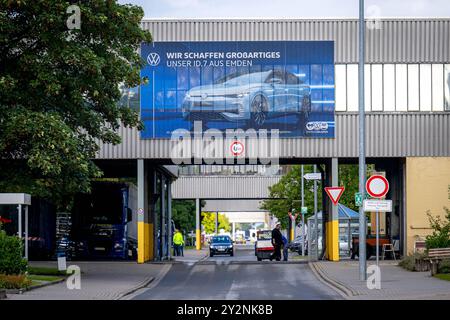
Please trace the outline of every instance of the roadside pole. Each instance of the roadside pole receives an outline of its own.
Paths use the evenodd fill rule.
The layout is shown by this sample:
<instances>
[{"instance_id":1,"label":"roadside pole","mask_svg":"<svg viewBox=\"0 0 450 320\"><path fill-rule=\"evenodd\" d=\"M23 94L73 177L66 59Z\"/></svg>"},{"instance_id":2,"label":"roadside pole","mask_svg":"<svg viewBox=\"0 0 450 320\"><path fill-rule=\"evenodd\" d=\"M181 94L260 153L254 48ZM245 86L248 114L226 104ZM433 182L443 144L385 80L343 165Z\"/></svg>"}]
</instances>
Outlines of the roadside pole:
<instances>
[{"instance_id":1,"label":"roadside pole","mask_svg":"<svg viewBox=\"0 0 450 320\"><path fill-rule=\"evenodd\" d=\"M300 211L302 218L302 256L305 256L305 224L304 213ZM304 165L301 165L301 206L303 209L304 205ZM295 231L295 227L294 225L294 229Z\"/></svg>"},{"instance_id":2,"label":"roadside pole","mask_svg":"<svg viewBox=\"0 0 450 320\"><path fill-rule=\"evenodd\" d=\"M359 82L358 90L359 100L359 191L363 196L365 193L365 116L364 93L364 80L365 46L365 33L364 10L364 0L360 0L359 3L359 76L358 82ZM366 222L365 213L362 205L359 209L359 270L360 280L364 282L367 278L366 269Z\"/></svg>"},{"instance_id":3,"label":"roadside pole","mask_svg":"<svg viewBox=\"0 0 450 320\"><path fill-rule=\"evenodd\" d=\"M315 250L316 260L320 259L319 258L318 243L318 231L319 233L318 226L318 219L317 215L318 215L317 209L318 205L317 200L318 202L317 195L317 180L314 180L314 211L315 219L314 217L315 235ZM314 173L316 173L317 166L315 164L313 168Z\"/></svg>"},{"instance_id":4,"label":"roadside pole","mask_svg":"<svg viewBox=\"0 0 450 320\"><path fill-rule=\"evenodd\" d=\"M376 214L376 264L378 267L379 263L379 211L377 211Z\"/></svg>"},{"instance_id":5,"label":"roadside pole","mask_svg":"<svg viewBox=\"0 0 450 320\"><path fill-rule=\"evenodd\" d=\"M197 198L195 201L196 207L195 211L196 221L196 250L201 250L201 234L200 215L200 199Z\"/></svg>"}]
</instances>

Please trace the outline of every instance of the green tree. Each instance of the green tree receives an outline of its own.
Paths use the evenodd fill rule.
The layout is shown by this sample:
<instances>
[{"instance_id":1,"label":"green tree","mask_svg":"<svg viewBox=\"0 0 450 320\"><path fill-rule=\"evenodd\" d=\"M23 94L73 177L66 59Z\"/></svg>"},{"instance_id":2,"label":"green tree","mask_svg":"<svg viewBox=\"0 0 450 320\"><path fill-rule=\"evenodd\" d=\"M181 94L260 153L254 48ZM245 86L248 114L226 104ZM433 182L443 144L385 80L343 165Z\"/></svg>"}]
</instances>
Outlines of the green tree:
<instances>
[{"instance_id":1,"label":"green tree","mask_svg":"<svg viewBox=\"0 0 450 320\"><path fill-rule=\"evenodd\" d=\"M438 248L446 248L450 247L450 210L444 206L444 220L439 216L433 216L430 211L427 211L427 215L429 219L430 226L433 231L431 235L426 236L426 245L427 249Z\"/></svg>"},{"instance_id":2,"label":"green tree","mask_svg":"<svg viewBox=\"0 0 450 320\"><path fill-rule=\"evenodd\" d=\"M174 221L176 228L182 230L184 235L185 234L195 229L195 225L196 221L195 214L195 200L172 200L172 218Z\"/></svg>"},{"instance_id":3,"label":"green tree","mask_svg":"<svg viewBox=\"0 0 450 320\"><path fill-rule=\"evenodd\" d=\"M101 176L100 170L92 161L98 149L97 140L114 144L120 143L120 138L116 131L121 126L142 128L137 112L120 104L121 93L119 86L133 87L141 84L140 69L143 62L137 51L142 41L151 41L150 33L139 28L144 12L139 6L121 5L114 1L68 1L58 0L24 1L0 0L0 151L1 167L9 170L0 170L0 192L28 192L34 195L49 198L59 205L67 203L67 199L77 192L90 192L90 179ZM69 30L66 23L70 15L65 12L71 3L77 3L81 12L81 29Z\"/></svg>"},{"instance_id":4,"label":"green tree","mask_svg":"<svg viewBox=\"0 0 450 320\"><path fill-rule=\"evenodd\" d=\"M202 224L204 227L206 234L210 234L215 232L215 225L216 213L214 212L202 212ZM222 229L226 232L228 232L231 230L230 223L227 217L223 214L219 213L218 220L218 230Z\"/></svg>"},{"instance_id":5,"label":"green tree","mask_svg":"<svg viewBox=\"0 0 450 320\"><path fill-rule=\"evenodd\" d=\"M288 212L293 208L296 212L300 212L301 208L301 165L294 165L288 173L283 176L278 183L269 188L269 193L270 199L264 200L261 207L262 209L267 210L281 222L283 228L287 228L289 224ZM339 185L346 188L344 193L341 198L340 203L357 211L354 201L354 195L358 190L358 165L339 165ZM304 180L304 194L305 206L308 207L308 213L305 217L305 220L312 215L314 206L313 180ZM322 188L320 180L318 183L318 211L322 210ZM313 165L304 165L304 174L313 172ZM368 171L372 170L372 166L368 166Z\"/></svg>"},{"instance_id":6,"label":"green tree","mask_svg":"<svg viewBox=\"0 0 450 320\"><path fill-rule=\"evenodd\" d=\"M264 200L262 204L261 208L270 212L270 214L278 219L282 225L283 230L289 227L289 221L288 212L293 208L297 213L301 213L301 166L295 165L282 177L278 183L269 188L269 193L270 199ZM304 194L305 206L308 207L308 214L304 217L307 218L313 214L314 203L313 180L308 180L304 179ZM322 196L319 181L318 186L318 210L321 210L321 202ZM304 165L304 174L313 172L313 165Z\"/></svg>"}]
</instances>

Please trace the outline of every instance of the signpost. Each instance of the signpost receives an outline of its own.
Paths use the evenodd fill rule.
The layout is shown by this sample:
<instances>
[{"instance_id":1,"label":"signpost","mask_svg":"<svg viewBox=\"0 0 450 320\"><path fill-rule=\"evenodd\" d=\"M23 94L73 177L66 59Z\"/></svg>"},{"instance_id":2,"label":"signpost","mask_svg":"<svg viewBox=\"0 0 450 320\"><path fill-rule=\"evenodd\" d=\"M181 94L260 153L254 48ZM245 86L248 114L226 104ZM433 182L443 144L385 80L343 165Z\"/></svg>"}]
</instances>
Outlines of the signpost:
<instances>
[{"instance_id":1,"label":"signpost","mask_svg":"<svg viewBox=\"0 0 450 320\"><path fill-rule=\"evenodd\" d=\"M305 178L303 179L310 180L321 180L321 173L319 172L315 173L316 172L312 173L308 173L303 176Z\"/></svg>"},{"instance_id":2,"label":"signpost","mask_svg":"<svg viewBox=\"0 0 450 320\"><path fill-rule=\"evenodd\" d=\"M384 200L378 199L385 197L389 190L389 185L388 181L384 176L378 175L372 175L366 182L366 190L368 194L374 198L379 198L377 199L372 199L364 200L363 208L364 212L376 212L376 264L378 267L379 261L379 212L392 212L392 200Z\"/></svg>"}]
</instances>

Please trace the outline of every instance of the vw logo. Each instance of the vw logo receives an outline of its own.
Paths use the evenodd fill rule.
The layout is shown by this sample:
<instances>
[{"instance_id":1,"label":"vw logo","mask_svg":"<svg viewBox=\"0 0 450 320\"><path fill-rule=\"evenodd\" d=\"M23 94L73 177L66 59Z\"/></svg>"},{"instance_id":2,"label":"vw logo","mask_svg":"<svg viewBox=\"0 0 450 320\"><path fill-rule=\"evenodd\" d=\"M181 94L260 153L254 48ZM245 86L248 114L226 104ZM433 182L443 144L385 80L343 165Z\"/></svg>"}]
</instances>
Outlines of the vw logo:
<instances>
[{"instance_id":1,"label":"vw logo","mask_svg":"<svg viewBox=\"0 0 450 320\"><path fill-rule=\"evenodd\" d=\"M157 66L160 62L160 57L158 53L150 53L147 58L147 61L150 66Z\"/></svg>"},{"instance_id":2,"label":"vw logo","mask_svg":"<svg viewBox=\"0 0 450 320\"><path fill-rule=\"evenodd\" d=\"M208 98L208 94L206 93L202 93L201 96L202 99L204 100Z\"/></svg>"}]
</instances>

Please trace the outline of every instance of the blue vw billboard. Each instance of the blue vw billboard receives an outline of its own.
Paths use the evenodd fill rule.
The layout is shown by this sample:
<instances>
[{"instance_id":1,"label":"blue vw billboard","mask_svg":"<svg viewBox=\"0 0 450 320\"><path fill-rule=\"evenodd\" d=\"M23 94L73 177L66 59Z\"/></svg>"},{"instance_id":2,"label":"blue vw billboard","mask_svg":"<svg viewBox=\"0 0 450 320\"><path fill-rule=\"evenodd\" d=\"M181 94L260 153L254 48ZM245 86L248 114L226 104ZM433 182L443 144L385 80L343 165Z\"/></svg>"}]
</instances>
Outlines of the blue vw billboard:
<instances>
[{"instance_id":1,"label":"blue vw billboard","mask_svg":"<svg viewBox=\"0 0 450 320\"><path fill-rule=\"evenodd\" d=\"M141 76L149 79L148 83L141 86L141 118L145 125L145 130L141 132L141 139L170 138L172 131L179 129L193 130L194 121L199 121L204 129L213 128L221 130L232 129L278 129L280 137L316 137L330 138L334 137L334 102L335 98L334 81L334 43L330 41L238 41L236 42L167 42L145 43L141 45L141 54L146 63L145 67L141 70Z\"/></svg>"}]
</instances>

